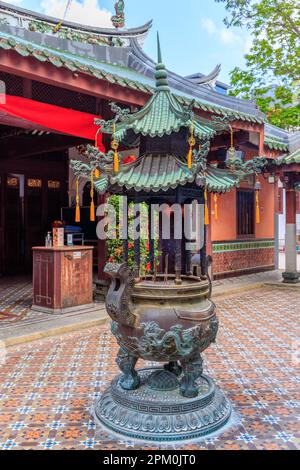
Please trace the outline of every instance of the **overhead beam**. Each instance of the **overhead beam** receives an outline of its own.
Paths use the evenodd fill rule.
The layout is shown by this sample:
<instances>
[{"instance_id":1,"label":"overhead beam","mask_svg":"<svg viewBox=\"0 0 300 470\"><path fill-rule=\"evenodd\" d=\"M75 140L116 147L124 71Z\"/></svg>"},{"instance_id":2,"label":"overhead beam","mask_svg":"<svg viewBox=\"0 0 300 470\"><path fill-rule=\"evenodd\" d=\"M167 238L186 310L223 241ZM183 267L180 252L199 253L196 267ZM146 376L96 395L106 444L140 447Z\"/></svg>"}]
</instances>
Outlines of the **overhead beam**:
<instances>
[{"instance_id":1,"label":"overhead beam","mask_svg":"<svg viewBox=\"0 0 300 470\"><path fill-rule=\"evenodd\" d=\"M30 156L41 155L45 153L53 152L62 150L76 146L81 144L87 142L85 139L73 137L74 136L56 135L51 134L42 136L34 135L22 135L9 138L0 141L0 161L4 161L10 159L18 158L18 159Z\"/></svg>"}]
</instances>

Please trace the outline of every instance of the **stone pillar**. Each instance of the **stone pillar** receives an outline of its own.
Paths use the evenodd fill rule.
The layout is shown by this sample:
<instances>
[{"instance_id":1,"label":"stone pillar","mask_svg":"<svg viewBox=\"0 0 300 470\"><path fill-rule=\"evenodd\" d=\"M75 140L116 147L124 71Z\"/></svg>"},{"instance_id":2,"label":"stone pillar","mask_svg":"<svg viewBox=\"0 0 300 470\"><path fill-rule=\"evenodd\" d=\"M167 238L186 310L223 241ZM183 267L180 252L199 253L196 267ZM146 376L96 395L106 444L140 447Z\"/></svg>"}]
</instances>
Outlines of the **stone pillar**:
<instances>
[{"instance_id":1,"label":"stone pillar","mask_svg":"<svg viewBox=\"0 0 300 470\"><path fill-rule=\"evenodd\" d=\"M296 239L296 193L295 189L291 188L286 190L286 236L285 247L286 265L286 269L284 273L283 272L284 283L295 283L299 282L299 274L297 271L297 262Z\"/></svg>"}]
</instances>

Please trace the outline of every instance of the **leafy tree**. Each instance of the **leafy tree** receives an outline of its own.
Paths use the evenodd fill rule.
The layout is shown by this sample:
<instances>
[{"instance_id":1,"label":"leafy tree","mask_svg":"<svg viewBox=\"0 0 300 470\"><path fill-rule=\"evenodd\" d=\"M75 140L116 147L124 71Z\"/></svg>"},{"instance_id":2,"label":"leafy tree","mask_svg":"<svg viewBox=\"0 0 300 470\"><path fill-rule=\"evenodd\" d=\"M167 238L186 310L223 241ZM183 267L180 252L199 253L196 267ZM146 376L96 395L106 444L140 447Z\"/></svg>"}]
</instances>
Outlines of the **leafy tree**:
<instances>
[{"instance_id":1,"label":"leafy tree","mask_svg":"<svg viewBox=\"0 0 300 470\"><path fill-rule=\"evenodd\" d=\"M215 0L225 3L225 7L228 12L228 17L223 20L227 27L244 27L250 31L252 39L252 46L249 53L245 55L246 63L245 71L237 66L231 73L231 81L232 89L231 94L247 99L255 99L259 107L267 116L270 122L278 126L286 128L299 128L300 123L300 5L296 0Z\"/></svg>"}]
</instances>

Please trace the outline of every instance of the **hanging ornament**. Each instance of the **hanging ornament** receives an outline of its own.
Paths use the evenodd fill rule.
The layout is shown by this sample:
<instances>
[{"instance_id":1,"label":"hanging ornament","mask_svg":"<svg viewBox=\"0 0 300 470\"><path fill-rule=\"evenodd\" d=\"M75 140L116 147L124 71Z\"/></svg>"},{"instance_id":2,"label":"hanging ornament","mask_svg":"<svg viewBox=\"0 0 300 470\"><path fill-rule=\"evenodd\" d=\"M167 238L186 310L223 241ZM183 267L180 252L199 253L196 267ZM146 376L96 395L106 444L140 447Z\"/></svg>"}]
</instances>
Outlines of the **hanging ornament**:
<instances>
[{"instance_id":1,"label":"hanging ornament","mask_svg":"<svg viewBox=\"0 0 300 470\"><path fill-rule=\"evenodd\" d=\"M96 168L94 174L95 174L95 178L98 179L100 178L100 172L98 168Z\"/></svg>"},{"instance_id":2,"label":"hanging ornament","mask_svg":"<svg viewBox=\"0 0 300 470\"><path fill-rule=\"evenodd\" d=\"M205 225L209 225L209 218L208 201L208 192L206 188L204 195L205 201L205 215L204 213L205 217Z\"/></svg>"},{"instance_id":3,"label":"hanging ornament","mask_svg":"<svg viewBox=\"0 0 300 470\"><path fill-rule=\"evenodd\" d=\"M214 216L215 220L218 220L218 195L216 194L214 194Z\"/></svg>"},{"instance_id":4,"label":"hanging ornament","mask_svg":"<svg viewBox=\"0 0 300 470\"><path fill-rule=\"evenodd\" d=\"M79 195L79 179L77 176L76 181L76 203L75 218L75 222L78 223L80 222L80 209L79 200L80 202Z\"/></svg>"},{"instance_id":5,"label":"hanging ornament","mask_svg":"<svg viewBox=\"0 0 300 470\"><path fill-rule=\"evenodd\" d=\"M188 140L188 142L190 146L188 156L188 169L190 169L192 168L193 158L193 150L196 143L196 140L194 136L194 130L195 124L194 126L194 121L192 121L190 132L190 136Z\"/></svg>"},{"instance_id":6,"label":"hanging ornament","mask_svg":"<svg viewBox=\"0 0 300 470\"><path fill-rule=\"evenodd\" d=\"M255 189L256 201L256 224L260 224L260 213L259 196L259 191L260 191L262 187L260 182L258 179L258 177L256 177L256 180L254 188Z\"/></svg>"},{"instance_id":7,"label":"hanging ornament","mask_svg":"<svg viewBox=\"0 0 300 470\"><path fill-rule=\"evenodd\" d=\"M91 171L91 189L90 194L91 198L90 211L90 221L93 222L95 221L95 213L94 196L94 173L95 172Z\"/></svg>"},{"instance_id":8,"label":"hanging ornament","mask_svg":"<svg viewBox=\"0 0 300 470\"><path fill-rule=\"evenodd\" d=\"M234 143L234 132L232 127L230 124L230 136L231 134L230 143L230 147L227 152L226 159L227 162L232 162L234 161L236 157L236 153Z\"/></svg>"},{"instance_id":9,"label":"hanging ornament","mask_svg":"<svg viewBox=\"0 0 300 470\"><path fill-rule=\"evenodd\" d=\"M260 191L256 190L256 224L260 224L260 214L259 197L259 192Z\"/></svg>"},{"instance_id":10,"label":"hanging ornament","mask_svg":"<svg viewBox=\"0 0 300 470\"><path fill-rule=\"evenodd\" d=\"M116 138L116 125L114 122L113 129L113 140L111 146L114 151L113 168L113 169L115 173L119 172L119 159L118 150L119 144Z\"/></svg>"}]
</instances>

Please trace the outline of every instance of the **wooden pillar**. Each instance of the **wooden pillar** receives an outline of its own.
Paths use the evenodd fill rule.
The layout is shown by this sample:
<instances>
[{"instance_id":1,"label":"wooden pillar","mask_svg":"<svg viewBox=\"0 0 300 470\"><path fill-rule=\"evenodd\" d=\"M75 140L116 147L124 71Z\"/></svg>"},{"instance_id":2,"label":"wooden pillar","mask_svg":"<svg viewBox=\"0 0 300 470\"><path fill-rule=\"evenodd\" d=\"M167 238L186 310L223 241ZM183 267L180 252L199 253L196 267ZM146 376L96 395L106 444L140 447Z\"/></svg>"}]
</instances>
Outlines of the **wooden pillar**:
<instances>
[{"instance_id":1,"label":"wooden pillar","mask_svg":"<svg viewBox=\"0 0 300 470\"><path fill-rule=\"evenodd\" d=\"M297 243L296 234L296 192L294 188L290 186L286 191L286 237L285 246L286 268L284 274L283 272L284 283L290 283L294 284L299 282L299 274L297 271L297 254L296 247Z\"/></svg>"}]
</instances>

